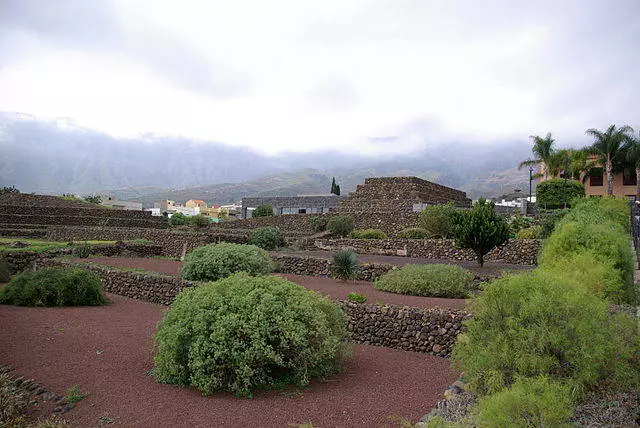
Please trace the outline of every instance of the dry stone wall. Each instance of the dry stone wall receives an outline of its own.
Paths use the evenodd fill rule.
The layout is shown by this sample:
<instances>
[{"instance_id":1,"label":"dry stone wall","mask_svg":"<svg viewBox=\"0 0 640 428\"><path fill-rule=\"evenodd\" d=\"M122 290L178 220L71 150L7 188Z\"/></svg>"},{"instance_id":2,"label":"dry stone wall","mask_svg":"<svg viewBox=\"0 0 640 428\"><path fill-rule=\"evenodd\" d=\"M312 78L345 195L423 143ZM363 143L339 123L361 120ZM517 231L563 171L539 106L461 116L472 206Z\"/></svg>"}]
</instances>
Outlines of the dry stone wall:
<instances>
[{"instance_id":1,"label":"dry stone wall","mask_svg":"<svg viewBox=\"0 0 640 428\"><path fill-rule=\"evenodd\" d=\"M15 274L21 272L34 266L34 262L38 264L44 261L61 256L71 256L73 251L71 248L62 248L43 253L30 251L0 252L0 258L4 259L7 263L11 274ZM91 254L110 257L117 256L142 257L148 257L161 254L162 248L155 245L147 245L123 243L111 245L91 245Z\"/></svg>"},{"instance_id":2,"label":"dry stone wall","mask_svg":"<svg viewBox=\"0 0 640 428\"><path fill-rule=\"evenodd\" d=\"M471 316L465 311L434 308L427 309L386 305L361 304L345 301L338 301L348 318L348 327L352 341L361 343L426 353L445 357L450 354L457 335L465 329L462 322ZM102 281L103 289L107 292L162 305L170 305L180 291L187 287L197 286L198 283L189 282L176 277L119 270L98 265L61 259L46 259L39 266L60 267L75 267L79 266L92 271L99 275Z\"/></svg>"},{"instance_id":3,"label":"dry stone wall","mask_svg":"<svg viewBox=\"0 0 640 428\"><path fill-rule=\"evenodd\" d=\"M439 259L472 261L476 260L475 254L470 250L462 250L457 248L454 241L449 239L383 239L373 240L344 238L340 239L324 239L313 240L306 249L320 249L330 251L337 251L343 249L351 249L360 254L374 254ZM537 261L537 256L541 246L541 241L534 239L510 240L505 246L494 248L484 259L488 261L498 261L503 263L523 265L535 265Z\"/></svg>"},{"instance_id":4,"label":"dry stone wall","mask_svg":"<svg viewBox=\"0 0 640 428\"><path fill-rule=\"evenodd\" d=\"M340 305L348 317L348 328L351 333L352 340L359 343L382 346L426 353L445 357L450 355L457 336L466 329L462 323L471 316L467 311L435 308L428 309L390 305L375 305L341 301Z\"/></svg>"}]
</instances>

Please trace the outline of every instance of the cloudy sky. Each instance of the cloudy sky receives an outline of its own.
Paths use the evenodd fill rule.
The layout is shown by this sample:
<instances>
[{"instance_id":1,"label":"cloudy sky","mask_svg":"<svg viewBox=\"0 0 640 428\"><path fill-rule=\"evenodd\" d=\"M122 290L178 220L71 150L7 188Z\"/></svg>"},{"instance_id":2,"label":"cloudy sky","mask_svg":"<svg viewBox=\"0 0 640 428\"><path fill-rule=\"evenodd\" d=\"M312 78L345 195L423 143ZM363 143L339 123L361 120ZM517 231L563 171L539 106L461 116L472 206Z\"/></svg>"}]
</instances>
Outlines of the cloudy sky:
<instances>
[{"instance_id":1,"label":"cloudy sky","mask_svg":"<svg viewBox=\"0 0 640 428\"><path fill-rule=\"evenodd\" d=\"M284 150L346 149L359 152L416 150L426 145L451 141L482 143L526 140L530 134L554 133L560 145L587 144L584 130L591 127L603 128L613 123L640 127L640 0L501 0L388 0L249 1L185 0L0 0L0 111L23 112L46 118L68 117L85 126L117 136L133 136L145 133L181 136L255 148L266 153Z\"/></svg>"}]
</instances>

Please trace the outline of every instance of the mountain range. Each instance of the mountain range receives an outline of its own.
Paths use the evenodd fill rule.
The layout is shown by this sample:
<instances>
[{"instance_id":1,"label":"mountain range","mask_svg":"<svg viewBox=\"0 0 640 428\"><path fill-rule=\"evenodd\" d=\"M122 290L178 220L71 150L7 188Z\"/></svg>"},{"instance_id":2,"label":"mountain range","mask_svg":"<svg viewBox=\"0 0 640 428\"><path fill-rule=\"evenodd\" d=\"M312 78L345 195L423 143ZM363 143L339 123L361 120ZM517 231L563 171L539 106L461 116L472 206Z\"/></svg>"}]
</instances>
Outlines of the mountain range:
<instances>
[{"instance_id":1,"label":"mountain range","mask_svg":"<svg viewBox=\"0 0 640 428\"><path fill-rule=\"evenodd\" d=\"M526 141L495 144L477 144L455 141L430 146L412 154L371 156L333 151L323 151L310 153L284 152L274 155L261 154L248 148L232 146L212 141L196 141L181 137L162 137L149 134L134 138L116 138L104 133L78 126L70 119L43 120L29 115L0 112L0 187L13 185L23 192L46 194L74 193L79 194L109 193L121 199L139 200L147 207L156 199L172 199L178 201L196 198L212 203L224 203L238 200L245 196L288 196L300 194L328 194L332 177L340 184L343 194L350 192L368 176L416 176L466 191L470 197L493 197L519 189L528 192L528 171L515 168L518 163L529 156L530 146Z\"/></svg>"}]
</instances>

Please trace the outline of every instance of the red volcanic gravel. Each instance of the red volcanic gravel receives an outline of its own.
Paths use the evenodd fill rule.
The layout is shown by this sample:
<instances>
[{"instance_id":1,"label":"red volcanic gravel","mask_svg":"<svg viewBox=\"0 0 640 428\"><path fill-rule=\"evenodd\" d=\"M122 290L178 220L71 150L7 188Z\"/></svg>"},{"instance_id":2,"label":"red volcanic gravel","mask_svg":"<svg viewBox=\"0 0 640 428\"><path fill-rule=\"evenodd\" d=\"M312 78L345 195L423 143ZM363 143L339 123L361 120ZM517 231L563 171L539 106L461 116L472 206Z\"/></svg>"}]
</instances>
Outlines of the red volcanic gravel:
<instances>
[{"instance_id":1,"label":"red volcanic gravel","mask_svg":"<svg viewBox=\"0 0 640 428\"><path fill-rule=\"evenodd\" d=\"M438 307L454 309L463 309L466 303L464 299L435 298L404 295L375 290L371 282L361 281L342 281L331 278L285 274L278 275L305 287L329 296L334 299L346 299L349 293L353 292L367 295L369 304L377 301L390 304L420 307ZM179 273L182 263L174 260L142 258L104 258L77 259L81 261L85 261L102 265L132 268L139 268L164 274L175 275Z\"/></svg>"},{"instance_id":2,"label":"red volcanic gravel","mask_svg":"<svg viewBox=\"0 0 640 428\"><path fill-rule=\"evenodd\" d=\"M102 418L114 418L118 425L147 427L168 426L269 426L286 427L290 424L312 423L314 427L371 426L393 426L389 418L394 415L416 420L430 410L456 376L445 359L424 354L356 344L354 357L346 363L345 372L323 381L315 381L301 394L284 394L278 391L258 392L253 399L241 399L225 393L204 397L196 389L156 383L147 373L152 369L152 335L165 307L109 294L111 304L103 307L53 308L26 308L0 305L0 363L12 365L15 373L36 380L55 393L62 395L73 385L90 394L64 417L75 426L97 426Z\"/></svg>"}]
</instances>

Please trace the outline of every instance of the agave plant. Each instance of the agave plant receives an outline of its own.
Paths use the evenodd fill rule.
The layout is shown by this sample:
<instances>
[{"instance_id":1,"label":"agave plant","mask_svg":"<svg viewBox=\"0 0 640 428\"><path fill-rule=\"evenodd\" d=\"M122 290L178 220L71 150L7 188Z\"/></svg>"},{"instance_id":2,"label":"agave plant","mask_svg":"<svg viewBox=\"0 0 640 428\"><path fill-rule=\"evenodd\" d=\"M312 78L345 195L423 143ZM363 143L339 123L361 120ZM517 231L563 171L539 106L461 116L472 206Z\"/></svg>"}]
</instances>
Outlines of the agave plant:
<instances>
[{"instance_id":1,"label":"agave plant","mask_svg":"<svg viewBox=\"0 0 640 428\"><path fill-rule=\"evenodd\" d=\"M354 279L357 277L359 270L359 265L356 254L354 252L346 250L342 250L335 253L330 268L333 277L343 280Z\"/></svg>"}]
</instances>

